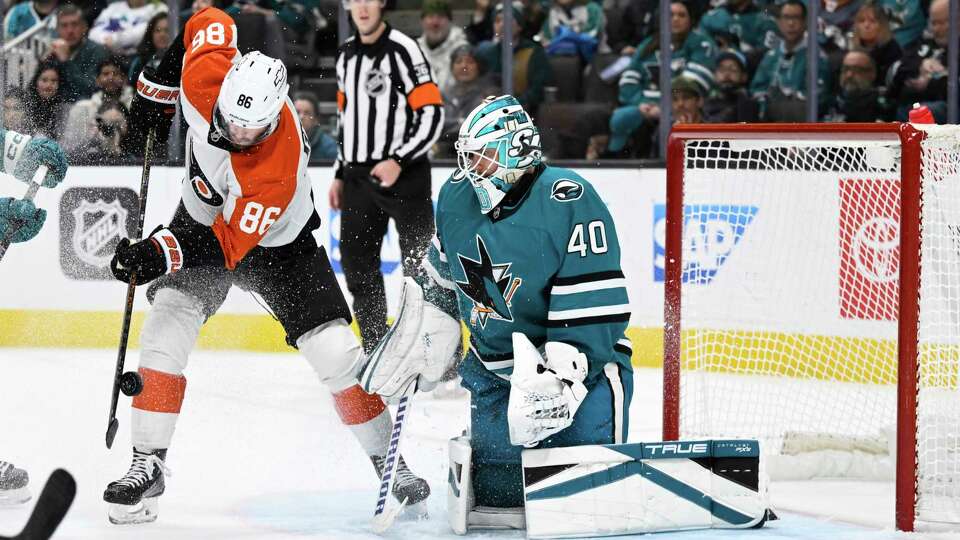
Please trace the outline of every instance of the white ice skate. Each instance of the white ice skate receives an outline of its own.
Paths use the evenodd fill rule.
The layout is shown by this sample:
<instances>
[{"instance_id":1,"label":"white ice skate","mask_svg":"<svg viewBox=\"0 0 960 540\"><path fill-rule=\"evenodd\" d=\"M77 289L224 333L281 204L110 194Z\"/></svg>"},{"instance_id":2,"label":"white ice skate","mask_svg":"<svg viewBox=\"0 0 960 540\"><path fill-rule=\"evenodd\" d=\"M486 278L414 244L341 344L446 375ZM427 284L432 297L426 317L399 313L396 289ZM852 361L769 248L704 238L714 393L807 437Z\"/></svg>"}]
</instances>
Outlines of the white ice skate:
<instances>
[{"instance_id":1,"label":"white ice skate","mask_svg":"<svg viewBox=\"0 0 960 540\"><path fill-rule=\"evenodd\" d=\"M25 470L16 468L13 464L5 461L0 461L0 507L17 505L25 503L31 499L31 494L28 487L29 479L28 473Z\"/></svg>"},{"instance_id":2,"label":"white ice skate","mask_svg":"<svg viewBox=\"0 0 960 540\"><path fill-rule=\"evenodd\" d=\"M151 452L142 452L134 448L133 460L129 470L123 478L110 483L104 493L104 500L110 504L108 515L110 522L116 524L134 524L152 522L157 519L159 510L158 499L164 492L164 475L169 473L164 464L166 450L162 449Z\"/></svg>"}]
</instances>

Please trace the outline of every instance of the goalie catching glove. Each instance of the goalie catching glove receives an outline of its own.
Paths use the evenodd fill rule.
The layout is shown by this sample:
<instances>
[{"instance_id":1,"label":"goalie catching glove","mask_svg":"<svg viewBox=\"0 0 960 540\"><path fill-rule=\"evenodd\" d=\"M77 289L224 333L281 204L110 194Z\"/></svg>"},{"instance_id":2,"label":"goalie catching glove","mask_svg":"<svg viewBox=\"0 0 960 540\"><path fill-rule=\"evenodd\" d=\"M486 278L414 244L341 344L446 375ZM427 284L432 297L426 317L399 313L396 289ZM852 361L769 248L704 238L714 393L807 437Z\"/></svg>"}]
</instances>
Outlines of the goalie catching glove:
<instances>
[{"instance_id":1,"label":"goalie catching glove","mask_svg":"<svg viewBox=\"0 0 960 540\"><path fill-rule=\"evenodd\" d=\"M369 356L360 378L361 385L366 393L375 393L387 398L398 397L414 378L420 377L419 389L428 389L456 364L460 357L461 337L460 322L426 300L421 286L411 277L405 277L399 311L391 327Z\"/></svg>"},{"instance_id":2,"label":"goalie catching glove","mask_svg":"<svg viewBox=\"0 0 960 540\"><path fill-rule=\"evenodd\" d=\"M511 444L533 447L543 440L570 426L579 407L588 393L583 382L586 377L588 364L586 356L574 347L563 342L547 342L544 347L545 359L524 334L513 333L514 364L507 413Z\"/></svg>"},{"instance_id":3,"label":"goalie catching glove","mask_svg":"<svg viewBox=\"0 0 960 540\"><path fill-rule=\"evenodd\" d=\"M158 227L145 239L132 244L128 238L121 239L117 246L115 254L110 263L110 269L117 280L129 283L132 274L136 274L137 285L145 284L167 273L175 272L183 266L183 252L177 239L169 229L162 227Z\"/></svg>"}]
</instances>

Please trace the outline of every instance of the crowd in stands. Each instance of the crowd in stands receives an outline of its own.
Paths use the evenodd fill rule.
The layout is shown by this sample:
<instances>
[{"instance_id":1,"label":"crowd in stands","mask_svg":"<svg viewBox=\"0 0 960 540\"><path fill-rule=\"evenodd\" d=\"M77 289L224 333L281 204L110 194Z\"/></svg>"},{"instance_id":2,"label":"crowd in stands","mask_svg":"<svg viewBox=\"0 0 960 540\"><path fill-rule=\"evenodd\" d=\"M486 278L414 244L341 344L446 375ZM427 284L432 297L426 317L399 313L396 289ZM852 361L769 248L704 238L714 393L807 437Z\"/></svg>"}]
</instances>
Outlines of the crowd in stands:
<instances>
[{"instance_id":1,"label":"crowd in stands","mask_svg":"<svg viewBox=\"0 0 960 540\"><path fill-rule=\"evenodd\" d=\"M500 0L395 0L401 5L386 18L418 39L443 95L446 116L443 134L432 153L439 158L451 158L459 123L483 97L501 91L502 33L509 22L513 33L512 91L541 124L547 156L556 159L655 158L661 113L659 1L653 0L515 0L506 17ZM211 5L225 9L238 23L241 51L256 49L285 60L290 70L294 103L312 145L311 161L318 163L336 157L336 132L329 104L332 61L336 54L338 0L181 0L178 13L168 13L168 3L155 0L92 0L69 3L62 0L2 0L4 42L33 31L50 43L27 84L4 89L3 127L57 138L77 163L123 161L128 106L139 72L160 57L191 13ZM670 4L672 122L804 122L807 114L807 0L672 0ZM820 121L859 122L905 120L913 103L927 104L938 123L947 121L948 0L822 0L818 28L817 108Z\"/></svg>"}]
</instances>

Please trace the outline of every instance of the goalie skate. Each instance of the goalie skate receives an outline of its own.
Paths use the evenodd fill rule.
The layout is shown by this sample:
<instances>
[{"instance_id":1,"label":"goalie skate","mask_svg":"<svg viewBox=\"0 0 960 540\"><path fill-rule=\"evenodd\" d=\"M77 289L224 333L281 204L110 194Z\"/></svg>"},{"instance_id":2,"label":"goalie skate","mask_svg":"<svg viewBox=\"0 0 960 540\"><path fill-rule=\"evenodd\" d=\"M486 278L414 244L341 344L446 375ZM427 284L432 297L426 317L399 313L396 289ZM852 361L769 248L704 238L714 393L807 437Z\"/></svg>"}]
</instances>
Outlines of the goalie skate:
<instances>
[{"instance_id":1,"label":"goalie skate","mask_svg":"<svg viewBox=\"0 0 960 540\"><path fill-rule=\"evenodd\" d=\"M423 519L427 517L426 499L430 496L430 488L427 482L410 471L401 455L396 470L396 476L393 487L392 494L399 502L406 503L400 516L407 518ZM381 456L370 456L379 478L382 478L385 458Z\"/></svg>"},{"instance_id":2,"label":"goalie skate","mask_svg":"<svg viewBox=\"0 0 960 540\"><path fill-rule=\"evenodd\" d=\"M0 461L0 507L17 505L25 503L31 499L31 494L27 486L29 482L29 478L28 474L25 470L16 468L11 462Z\"/></svg>"},{"instance_id":3,"label":"goalie skate","mask_svg":"<svg viewBox=\"0 0 960 540\"><path fill-rule=\"evenodd\" d=\"M158 497L164 493L164 475L169 473L164 465L166 450L157 450L153 452L142 452L134 448L133 460L129 470L122 479L109 483L104 493L104 500L110 504L108 514L109 521L114 524L132 524L152 522L158 518Z\"/></svg>"}]
</instances>

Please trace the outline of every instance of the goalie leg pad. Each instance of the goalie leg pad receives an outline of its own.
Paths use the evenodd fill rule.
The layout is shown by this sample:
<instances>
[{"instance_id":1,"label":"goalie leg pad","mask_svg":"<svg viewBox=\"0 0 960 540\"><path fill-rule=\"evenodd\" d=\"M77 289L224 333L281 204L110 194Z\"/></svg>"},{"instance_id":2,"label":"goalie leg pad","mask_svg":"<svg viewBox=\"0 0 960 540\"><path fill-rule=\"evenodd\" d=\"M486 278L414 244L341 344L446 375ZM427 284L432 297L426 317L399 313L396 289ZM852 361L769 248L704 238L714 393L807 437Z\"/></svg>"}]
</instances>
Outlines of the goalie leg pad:
<instances>
[{"instance_id":1,"label":"goalie leg pad","mask_svg":"<svg viewBox=\"0 0 960 540\"><path fill-rule=\"evenodd\" d=\"M450 440L449 449L448 493L447 502L449 523L455 534L464 535L470 529L525 529L525 519L522 507L500 508L476 506L472 483L472 450L469 437L461 436Z\"/></svg>"},{"instance_id":2,"label":"goalie leg pad","mask_svg":"<svg viewBox=\"0 0 960 540\"><path fill-rule=\"evenodd\" d=\"M759 471L760 457L757 441L718 440L583 446L523 451L525 509L528 538L567 537L650 533L702 528L749 528L761 525L768 516L766 485Z\"/></svg>"},{"instance_id":3,"label":"goalie leg pad","mask_svg":"<svg viewBox=\"0 0 960 540\"><path fill-rule=\"evenodd\" d=\"M457 360L461 344L461 331L460 322L425 300L422 289L413 278L406 276L398 313L391 328L370 354L360 379L361 385L365 391L389 397L398 395L418 374L423 382L438 382Z\"/></svg>"}]
</instances>

